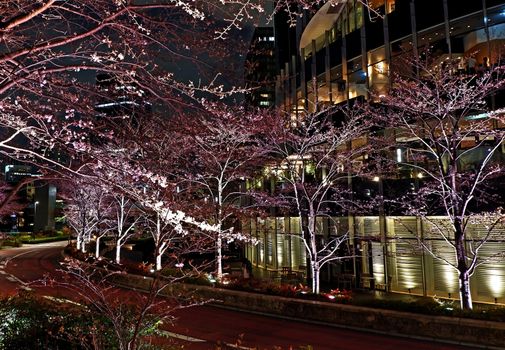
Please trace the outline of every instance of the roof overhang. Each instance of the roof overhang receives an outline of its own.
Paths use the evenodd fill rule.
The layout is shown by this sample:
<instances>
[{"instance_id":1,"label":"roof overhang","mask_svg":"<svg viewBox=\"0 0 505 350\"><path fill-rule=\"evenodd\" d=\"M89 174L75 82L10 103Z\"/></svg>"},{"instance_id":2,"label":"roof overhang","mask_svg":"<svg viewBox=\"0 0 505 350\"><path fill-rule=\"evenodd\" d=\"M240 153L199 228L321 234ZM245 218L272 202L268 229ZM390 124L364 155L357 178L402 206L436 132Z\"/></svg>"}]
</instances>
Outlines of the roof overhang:
<instances>
[{"instance_id":1,"label":"roof overhang","mask_svg":"<svg viewBox=\"0 0 505 350\"><path fill-rule=\"evenodd\" d=\"M312 41L319 37L332 28L334 24L343 11L345 3L349 0L332 0L323 5L315 14L305 28L301 36L300 43L300 50L310 45Z\"/></svg>"}]
</instances>

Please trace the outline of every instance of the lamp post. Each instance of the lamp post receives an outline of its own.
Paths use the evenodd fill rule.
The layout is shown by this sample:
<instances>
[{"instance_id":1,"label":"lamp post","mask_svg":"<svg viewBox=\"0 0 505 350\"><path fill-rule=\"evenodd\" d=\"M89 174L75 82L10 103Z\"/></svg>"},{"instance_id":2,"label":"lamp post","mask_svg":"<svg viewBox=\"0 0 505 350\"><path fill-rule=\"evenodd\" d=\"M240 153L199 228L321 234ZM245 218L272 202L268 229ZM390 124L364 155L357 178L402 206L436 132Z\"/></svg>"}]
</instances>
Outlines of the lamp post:
<instances>
[{"instance_id":1,"label":"lamp post","mask_svg":"<svg viewBox=\"0 0 505 350\"><path fill-rule=\"evenodd\" d=\"M39 201L35 201L34 204L34 219L33 217L34 225L34 232L36 228L35 222L36 224L37 211L37 207L39 203Z\"/></svg>"},{"instance_id":2,"label":"lamp post","mask_svg":"<svg viewBox=\"0 0 505 350\"><path fill-rule=\"evenodd\" d=\"M385 291L389 293L389 285L388 281L389 277L388 265L387 254L388 256L387 241L387 236L386 217L384 205L384 198L383 179L379 176L374 176L372 180L378 184L379 204L379 227L381 240L383 251L384 276Z\"/></svg>"}]
</instances>

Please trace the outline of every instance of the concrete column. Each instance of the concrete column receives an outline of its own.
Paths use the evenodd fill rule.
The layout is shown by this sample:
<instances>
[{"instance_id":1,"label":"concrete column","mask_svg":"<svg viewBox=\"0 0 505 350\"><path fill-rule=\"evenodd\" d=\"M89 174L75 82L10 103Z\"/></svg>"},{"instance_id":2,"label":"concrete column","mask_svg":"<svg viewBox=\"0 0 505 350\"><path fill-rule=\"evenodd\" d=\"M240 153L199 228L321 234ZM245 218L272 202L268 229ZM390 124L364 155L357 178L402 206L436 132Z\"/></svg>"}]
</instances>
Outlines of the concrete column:
<instances>
[{"instance_id":1,"label":"concrete column","mask_svg":"<svg viewBox=\"0 0 505 350\"><path fill-rule=\"evenodd\" d=\"M413 52L415 57L417 58L419 57L418 46L417 24L416 20L415 9L415 0L411 0L410 3L410 14L411 28L412 38ZM416 67L416 76L419 76L419 69L420 68Z\"/></svg>"},{"instance_id":2,"label":"concrete column","mask_svg":"<svg viewBox=\"0 0 505 350\"><path fill-rule=\"evenodd\" d=\"M312 39L312 62L311 69L312 75L311 84L312 88L313 96L314 111L317 112L318 110L318 103L317 74L316 45L316 41Z\"/></svg>"},{"instance_id":3,"label":"concrete column","mask_svg":"<svg viewBox=\"0 0 505 350\"><path fill-rule=\"evenodd\" d=\"M298 107L297 94L297 86L296 82L297 74L297 68L296 55L292 55L291 64L291 74L290 78L291 82L291 92L290 90L291 96L291 108L296 108L295 109L296 116L298 117L298 112L297 105ZM291 114L292 110L292 109L290 111Z\"/></svg>"},{"instance_id":4,"label":"concrete column","mask_svg":"<svg viewBox=\"0 0 505 350\"><path fill-rule=\"evenodd\" d=\"M307 87L306 76L305 55L305 49L303 48L301 49L300 58L300 77L301 95L303 102L304 109L306 112L308 107L307 98Z\"/></svg>"},{"instance_id":5,"label":"concrete column","mask_svg":"<svg viewBox=\"0 0 505 350\"><path fill-rule=\"evenodd\" d=\"M391 45L389 37L389 35L388 14L385 14L383 20L384 41L385 53L385 58L387 65L387 67L390 67L391 63ZM389 75L388 84L389 89L391 88L391 84L392 84L390 76ZM388 6L388 0L385 0L385 7L387 10Z\"/></svg>"},{"instance_id":6,"label":"concrete column","mask_svg":"<svg viewBox=\"0 0 505 350\"><path fill-rule=\"evenodd\" d=\"M330 32L326 30L325 35L325 81L328 91L328 97L330 105L333 104L332 90L331 79L331 75L330 54Z\"/></svg>"},{"instance_id":7,"label":"concrete column","mask_svg":"<svg viewBox=\"0 0 505 350\"><path fill-rule=\"evenodd\" d=\"M276 77L275 90L275 103L277 107L280 107L284 103L283 99L282 82L282 78L281 74L278 74Z\"/></svg>"},{"instance_id":8,"label":"concrete column","mask_svg":"<svg viewBox=\"0 0 505 350\"><path fill-rule=\"evenodd\" d=\"M342 35L342 44L341 48L342 64L341 63L342 71L342 79L344 80L345 84L345 97L347 101L349 98L348 68L347 61L346 39L346 35ZM342 33L344 33L343 30Z\"/></svg>"},{"instance_id":9,"label":"concrete column","mask_svg":"<svg viewBox=\"0 0 505 350\"><path fill-rule=\"evenodd\" d=\"M448 50L449 55L452 59L452 49L450 35L450 28L448 8L448 4L447 0L443 0L444 19L445 31L446 42Z\"/></svg>"},{"instance_id":10,"label":"concrete column","mask_svg":"<svg viewBox=\"0 0 505 350\"><path fill-rule=\"evenodd\" d=\"M368 99L370 94L369 92L370 90L370 77L368 73L368 58L367 54L366 35L366 29L365 22L363 19L362 27L361 25L360 32L361 49L362 61L361 59L362 69L366 75L366 93L365 98ZM360 6L361 8L362 13L364 13L364 8L362 3L357 2L355 6Z\"/></svg>"},{"instance_id":11,"label":"concrete column","mask_svg":"<svg viewBox=\"0 0 505 350\"><path fill-rule=\"evenodd\" d=\"M286 104L287 108L286 111L290 112L293 101L291 101L290 97L290 82L291 84L290 78L291 72L290 67L290 63L286 61L284 70L285 72L285 84L284 86L285 90L285 94L287 103Z\"/></svg>"},{"instance_id":12,"label":"concrete column","mask_svg":"<svg viewBox=\"0 0 505 350\"><path fill-rule=\"evenodd\" d=\"M490 61L491 59L491 53L490 36L489 31L487 7L486 0L482 0L483 17L485 36L486 34L487 50L488 51L487 55L489 59Z\"/></svg>"}]
</instances>

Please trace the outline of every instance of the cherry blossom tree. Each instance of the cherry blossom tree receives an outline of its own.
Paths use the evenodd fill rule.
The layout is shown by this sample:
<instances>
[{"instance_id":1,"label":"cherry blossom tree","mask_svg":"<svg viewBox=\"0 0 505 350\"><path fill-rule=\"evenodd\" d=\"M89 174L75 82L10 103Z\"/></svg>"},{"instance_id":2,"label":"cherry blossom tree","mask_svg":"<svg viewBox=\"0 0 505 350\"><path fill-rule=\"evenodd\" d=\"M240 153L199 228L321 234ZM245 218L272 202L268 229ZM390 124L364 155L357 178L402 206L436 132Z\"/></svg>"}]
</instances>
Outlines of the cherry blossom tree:
<instances>
[{"instance_id":1,"label":"cherry blossom tree","mask_svg":"<svg viewBox=\"0 0 505 350\"><path fill-rule=\"evenodd\" d=\"M113 194L115 217L116 215L116 220L114 228L114 233L116 242L115 249L115 260L118 265L121 261L121 249L130 237L135 234L135 229L137 225L142 219L143 213L139 207L129 198L122 194Z\"/></svg>"},{"instance_id":2,"label":"cherry blossom tree","mask_svg":"<svg viewBox=\"0 0 505 350\"><path fill-rule=\"evenodd\" d=\"M181 300L180 296L167 292L170 281L158 279L156 275L144 288L143 293L139 292L117 288L114 279L121 275L121 271L112 271L83 263L75 259L67 258L62 264L62 279L46 277L44 284L58 287L71 293L73 303L83 308L86 315L91 324L83 326L81 337L88 336L92 340L87 348L94 349L102 349L111 347L124 350L134 350L153 346L150 337L157 336L156 332L163 323L169 324L175 321L174 311L201 304L196 298ZM63 328L60 332L66 332Z\"/></svg>"},{"instance_id":3,"label":"cherry blossom tree","mask_svg":"<svg viewBox=\"0 0 505 350\"><path fill-rule=\"evenodd\" d=\"M259 138L264 134L272 116L265 113L246 112L243 108L230 108L220 104L212 104L207 106L207 113L191 121L186 121L186 125L180 133L176 147L181 148L181 168L186 170L180 174L177 188L185 198L191 197L188 202L198 206L200 213L196 215L215 227L215 231L203 233L211 236L215 243L216 265L217 278L222 280L223 272L223 253L226 244L236 240L246 240L250 238L233 229L238 218L251 213L256 210L249 206L244 206L243 198L247 195L244 185L247 178L253 177L260 172L266 155L265 150L260 147Z\"/></svg>"},{"instance_id":4,"label":"cherry blossom tree","mask_svg":"<svg viewBox=\"0 0 505 350\"><path fill-rule=\"evenodd\" d=\"M170 243L174 236L174 231L173 227L166 222L160 215L160 213L156 212L153 218L147 217L148 225L150 228L152 238L153 237L155 249L155 270L159 272L162 268L162 258L165 253L170 247Z\"/></svg>"},{"instance_id":5,"label":"cherry blossom tree","mask_svg":"<svg viewBox=\"0 0 505 350\"><path fill-rule=\"evenodd\" d=\"M153 239L154 247L154 271L160 271L166 267L176 268L180 269L185 268L185 273L192 276L197 276L210 264L207 262L200 262L196 263L187 258L193 255L208 252L214 246L213 235L208 233L204 230L195 229L193 225L175 225L165 216L170 215L170 213L146 208L146 212L143 227L144 232L148 231ZM191 201L188 206L195 203ZM176 205L172 202L171 206Z\"/></svg>"},{"instance_id":6,"label":"cherry blossom tree","mask_svg":"<svg viewBox=\"0 0 505 350\"><path fill-rule=\"evenodd\" d=\"M493 108L494 101L504 94L503 67L495 67L477 74L458 73L450 62L437 66L428 55L428 59L407 59L407 66L414 67L416 72L408 74L409 70L403 70L404 74L394 76L393 88L388 96L380 98L382 107L376 112L394 133L395 137L386 140L402 152L394 168L402 167L408 170L413 178L417 178L420 183L414 191L393 201L400 204L406 214L421 217L430 227L430 235L438 237L454 255L448 256L431 244L429 240L419 238L419 244L434 258L450 266L458 275L460 300L462 309L472 309L470 278L479 266L503 257L503 251L497 251L490 256L481 253L490 240L502 240L500 233L505 223L505 218L502 211L503 197L495 191L503 185L503 156L501 150L505 136L503 129L505 118L505 109ZM442 215L448 219L442 222L432 219L432 215Z\"/></svg>"},{"instance_id":7,"label":"cherry blossom tree","mask_svg":"<svg viewBox=\"0 0 505 350\"><path fill-rule=\"evenodd\" d=\"M219 98L234 92L233 87L226 91L220 82L220 72L216 75L208 58L215 55L221 60L227 51L224 41L213 42L215 23L203 13L209 8L188 2L156 2L110 1L66 2L49 0L41 3L32 3L27 1L2 3L0 63L0 125L2 132L0 151L8 156L36 164L44 171L101 182L114 192L122 193L132 198L140 205L156 210L174 227L178 227L182 221L205 230L214 229L181 212L172 210L164 203L154 200L147 193L130 184L137 182L163 187L167 182L163 174L157 174L140 162L146 135L139 132L144 116L151 113L147 106L167 114L184 114L200 102L196 94L208 93ZM185 66L190 62L193 71L201 73L198 82L190 82L188 78L178 79L179 64ZM82 227L94 228L87 219L86 225L80 225L78 237L90 237L90 232L82 233ZM254 6L244 1L242 9ZM78 239L80 248L86 248ZM129 139L136 132L138 137Z\"/></svg>"},{"instance_id":8,"label":"cherry blossom tree","mask_svg":"<svg viewBox=\"0 0 505 350\"><path fill-rule=\"evenodd\" d=\"M94 234L95 242L95 258L99 259L101 255L100 245L101 243L101 239L110 235L111 235L115 228L113 215L114 209L114 203L113 198L109 192L102 190L98 195L98 200L95 201L97 217L97 222L96 229Z\"/></svg>"},{"instance_id":9,"label":"cherry blossom tree","mask_svg":"<svg viewBox=\"0 0 505 350\"><path fill-rule=\"evenodd\" d=\"M87 2L51 0L36 2L24 1L5 1L1 3L0 36L0 125L3 131L0 140L0 152L16 159L35 162L52 170L64 170L79 175L82 165L94 160L87 153L91 148L89 135L103 132L102 137L114 137L107 128L97 125L97 106L113 105L134 108L140 100L150 100L172 110L190 107L194 92L207 91L223 97L226 93L207 58L214 55L224 56L227 51L224 41L212 41L216 24L206 14L209 8L193 2L153 1L148 2L92 0ZM196 73L200 67L199 83L192 83L186 76L180 80L176 78L181 69L178 64L189 64ZM97 76L107 76L116 83L105 89L101 81L97 84ZM244 1L243 8L250 8L254 5Z\"/></svg>"},{"instance_id":10,"label":"cherry blossom tree","mask_svg":"<svg viewBox=\"0 0 505 350\"><path fill-rule=\"evenodd\" d=\"M343 245L348 239L347 232L336 232L325 238L319 220L323 218L331 219L337 213L350 208L350 195L347 185L348 177L362 171L358 165L367 149L366 142L358 146L352 145L351 141L363 138L370 125L357 108L353 110L330 108L317 113L303 116L296 126L286 127L291 121L281 120L265 140L264 147L277 159L268 165L268 173L281 185L274 193L274 200L293 211L299 219L301 235L292 235L303 241L310 266L313 293L320 293L320 271L325 264L350 257L350 254L344 253Z\"/></svg>"},{"instance_id":11,"label":"cherry blossom tree","mask_svg":"<svg viewBox=\"0 0 505 350\"><path fill-rule=\"evenodd\" d=\"M95 186L81 182L78 186L74 188L71 194L70 201L65 209L65 214L67 222L71 227L75 233L76 237L76 248L84 253L87 251L87 245L91 240L92 235L96 230L99 223L99 214L101 198L101 191Z\"/></svg>"},{"instance_id":12,"label":"cherry blossom tree","mask_svg":"<svg viewBox=\"0 0 505 350\"><path fill-rule=\"evenodd\" d=\"M177 195L178 176L184 172L183 163L177 161L180 152L174 142L180 139L170 119L157 116L150 118L144 118L135 122L142 126L142 130L137 130L124 138L115 138L100 148L96 157L100 162L91 169L103 188L106 188L114 202L113 209L116 222L112 226L116 232L118 251L133 232L134 227L143 228L151 234L155 242L157 267L161 269L162 255L169 249L173 249L173 242L178 241L178 255L187 250L187 245L180 242L190 241L195 251L202 248L208 239L201 236L200 233L211 234L217 230L215 226L206 222L202 213L187 203L185 199ZM188 234L193 231L198 231L202 242L195 242L193 235ZM118 227L123 228L118 236Z\"/></svg>"},{"instance_id":13,"label":"cherry blossom tree","mask_svg":"<svg viewBox=\"0 0 505 350\"><path fill-rule=\"evenodd\" d=\"M228 41L212 39L225 37L230 31L262 10L258 3L246 0L196 2L190 1L151 1L147 2L127 0L110 1L94 0L87 2L51 0L37 2L8 0L1 3L0 36L0 125L2 132L0 140L0 152L16 159L35 163L47 172L63 172L77 176L89 176L88 167L99 163L96 140L110 140L117 136L104 121L108 119L131 117L134 109L145 101L170 114L183 114L200 102L203 93L222 98L241 89L227 88L222 85L221 71L216 74L210 57L217 55L217 61L223 61L231 46ZM200 68L198 79L181 78L187 65ZM112 116L97 110L108 106L122 106L120 115ZM97 76L109 76L113 84L106 86ZM217 16L224 25L220 27L211 17Z\"/></svg>"},{"instance_id":14,"label":"cherry blossom tree","mask_svg":"<svg viewBox=\"0 0 505 350\"><path fill-rule=\"evenodd\" d=\"M19 196L19 191L25 186L33 180L29 178L22 180L15 184L9 184L3 181L0 181L0 215L10 214L25 209L26 205Z\"/></svg>"}]
</instances>

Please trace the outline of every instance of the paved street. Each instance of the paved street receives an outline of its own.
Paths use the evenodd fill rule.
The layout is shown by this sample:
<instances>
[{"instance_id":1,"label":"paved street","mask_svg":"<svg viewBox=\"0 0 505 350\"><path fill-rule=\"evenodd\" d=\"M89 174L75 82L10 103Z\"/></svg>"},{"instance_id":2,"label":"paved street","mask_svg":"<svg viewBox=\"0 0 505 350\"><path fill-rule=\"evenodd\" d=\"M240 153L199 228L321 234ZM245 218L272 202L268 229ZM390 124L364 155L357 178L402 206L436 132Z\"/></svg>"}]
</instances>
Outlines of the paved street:
<instances>
[{"instance_id":1,"label":"paved street","mask_svg":"<svg viewBox=\"0 0 505 350\"><path fill-rule=\"evenodd\" d=\"M61 252L68 242L56 242L52 243L35 245L26 245L20 248L0 250L0 292L3 294L13 294L18 288L25 289L31 289L31 285L42 279L46 274L55 275L55 271L59 266L58 262L62 257ZM55 289L54 294L59 293Z\"/></svg>"},{"instance_id":2,"label":"paved street","mask_svg":"<svg viewBox=\"0 0 505 350\"><path fill-rule=\"evenodd\" d=\"M284 349L297 349L301 346L311 345L314 350L349 350L353 349L396 350L400 349L417 350L444 350L471 349L462 346L441 344L374 334L280 319L206 306L187 309L177 312L178 322L176 326L165 328L167 334L185 343L188 350L203 350L214 349L216 344L220 343L224 345L222 349L234 348L226 345L236 344L235 348L246 350L255 348L260 349L274 349L276 345ZM54 243L8 250L0 250L0 291L11 294L18 288L29 288L28 283L42 278L45 273L53 274L58 265L65 243ZM64 291L53 290L46 287L37 287L37 292L41 294L64 295Z\"/></svg>"},{"instance_id":3,"label":"paved street","mask_svg":"<svg viewBox=\"0 0 505 350\"><path fill-rule=\"evenodd\" d=\"M258 345L260 349L273 349L275 345L285 349L296 349L300 346L311 345L314 350L352 350L363 349L386 350L426 350L431 349L444 350L471 349L467 347L433 343L360 332L331 327L284 320L220 309L212 307L199 307L187 310L182 314L175 332L182 334L191 334L194 338L206 339L212 342L219 339L229 344L233 344L243 333L243 341L241 345L244 350ZM189 345L188 349L200 350L209 349L208 345L194 342Z\"/></svg>"}]
</instances>

